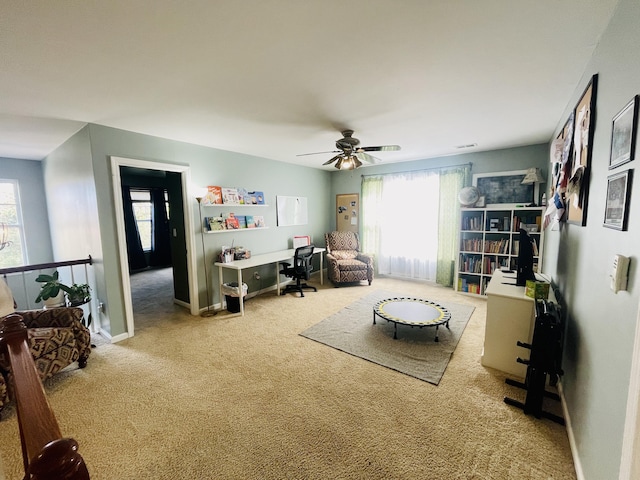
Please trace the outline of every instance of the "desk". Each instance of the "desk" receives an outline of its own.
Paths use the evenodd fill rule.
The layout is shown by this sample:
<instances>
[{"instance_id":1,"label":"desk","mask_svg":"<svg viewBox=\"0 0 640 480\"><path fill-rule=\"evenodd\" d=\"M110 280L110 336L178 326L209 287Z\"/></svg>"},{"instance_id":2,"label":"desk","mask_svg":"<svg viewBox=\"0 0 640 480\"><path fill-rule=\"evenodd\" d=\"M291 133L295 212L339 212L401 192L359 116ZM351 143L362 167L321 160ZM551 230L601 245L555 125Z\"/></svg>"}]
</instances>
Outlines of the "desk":
<instances>
[{"instance_id":1,"label":"desk","mask_svg":"<svg viewBox=\"0 0 640 480\"><path fill-rule=\"evenodd\" d=\"M275 264L276 270L276 281L277 295L280 295L280 269L279 262L291 260L295 254L295 249L289 249L263 254L253 255L248 259L238 260L226 263L216 262L214 265L218 267L219 275L220 292L222 291L223 279L223 269L237 270L237 282L241 289L243 284L242 271L244 269L271 264ZM313 254L320 254L320 279L322 285L323 283L323 257L322 253L327 249L315 246ZM240 311L240 315L244 316L244 300L241 294L239 299ZM220 293L220 303L223 305L223 295Z\"/></svg>"},{"instance_id":2,"label":"desk","mask_svg":"<svg viewBox=\"0 0 640 480\"><path fill-rule=\"evenodd\" d=\"M491 280L486 289L487 307L484 346L481 364L522 378L526 376L527 365L517 363L516 359L520 357L527 360L530 356L530 350L517 346L518 341L531 344L535 322L535 307L533 299L525 295L525 287L515 285L516 279L516 272L508 273L498 270L493 273ZM552 289L550 289L548 300L556 302ZM536 274L539 281L544 279Z\"/></svg>"}]
</instances>

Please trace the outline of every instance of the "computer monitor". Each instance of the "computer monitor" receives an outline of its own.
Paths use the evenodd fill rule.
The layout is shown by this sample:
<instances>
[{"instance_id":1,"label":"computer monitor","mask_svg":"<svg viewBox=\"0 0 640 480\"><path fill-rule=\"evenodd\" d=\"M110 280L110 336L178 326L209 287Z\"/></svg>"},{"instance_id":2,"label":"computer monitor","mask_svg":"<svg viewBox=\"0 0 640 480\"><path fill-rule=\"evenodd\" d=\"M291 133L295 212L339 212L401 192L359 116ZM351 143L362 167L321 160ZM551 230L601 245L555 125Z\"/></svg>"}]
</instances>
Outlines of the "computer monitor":
<instances>
[{"instance_id":1,"label":"computer monitor","mask_svg":"<svg viewBox=\"0 0 640 480\"><path fill-rule=\"evenodd\" d=\"M533 270L534 260L534 251L531 237L524 229L520 229L519 234L519 247L517 261L517 271L516 286L525 286L527 280L535 280L535 275Z\"/></svg>"}]
</instances>

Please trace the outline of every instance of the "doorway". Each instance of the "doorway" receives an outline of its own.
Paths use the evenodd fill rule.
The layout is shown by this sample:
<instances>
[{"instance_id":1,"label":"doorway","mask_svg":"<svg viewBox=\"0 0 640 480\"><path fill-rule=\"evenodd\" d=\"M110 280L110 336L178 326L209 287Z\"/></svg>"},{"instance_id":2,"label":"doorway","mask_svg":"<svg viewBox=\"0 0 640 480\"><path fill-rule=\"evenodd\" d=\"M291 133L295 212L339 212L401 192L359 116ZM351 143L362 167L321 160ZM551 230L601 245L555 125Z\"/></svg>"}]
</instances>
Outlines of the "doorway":
<instances>
[{"instance_id":1,"label":"doorway","mask_svg":"<svg viewBox=\"0 0 640 480\"><path fill-rule=\"evenodd\" d=\"M171 285L167 285L172 297L172 303L190 309L191 314L197 314L198 306L193 299L197 299L194 275L193 236L186 233L191 231L191 207L188 201L187 188L189 181L189 168L184 166L158 163L118 157L111 157L114 182L115 208L122 283L128 337L133 336L135 331L132 286L139 286L144 277L151 280L151 276L139 277L133 283L131 273L137 271L158 270L158 278L168 278ZM157 216L152 214L147 219L143 214L138 216L138 224L132 207L131 196L131 189L141 192L149 192L148 197L141 195L134 195L139 203L139 211L145 212L145 198L149 199L150 210L156 210ZM154 218L160 234L156 240L159 247L155 253L150 247L154 242L154 238L141 239L140 231L152 231L145 222L153 224ZM135 262L131 262L130 247L136 241L144 244L141 254ZM155 194L156 202L151 200Z\"/></svg>"}]
</instances>

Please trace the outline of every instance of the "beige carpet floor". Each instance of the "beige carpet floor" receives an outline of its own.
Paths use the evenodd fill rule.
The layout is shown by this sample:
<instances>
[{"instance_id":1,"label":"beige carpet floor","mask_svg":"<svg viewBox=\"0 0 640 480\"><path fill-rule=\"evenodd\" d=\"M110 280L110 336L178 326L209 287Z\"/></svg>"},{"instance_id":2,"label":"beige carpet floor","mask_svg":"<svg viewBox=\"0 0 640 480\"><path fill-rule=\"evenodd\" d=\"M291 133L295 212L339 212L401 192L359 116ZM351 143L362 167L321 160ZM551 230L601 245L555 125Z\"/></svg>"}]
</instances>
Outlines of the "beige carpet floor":
<instances>
[{"instance_id":1,"label":"beige carpet floor","mask_svg":"<svg viewBox=\"0 0 640 480\"><path fill-rule=\"evenodd\" d=\"M337 288L327 284L302 298L267 293L247 300L245 318L222 313L210 318L194 317L165 299L145 300L135 310L136 336L117 344L100 344L94 350L85 369L70 368L47 382L46 389L64 435L77 439L93 480L144 479L554 479L576 479L565 428L548 420L537 420L502 402L505 395L524 399L524 392L504 384L504 374L480 366L486 308L485 301L426 283L377 278L372 286ZM474 311L438 387L302 337L299 333L371 292L372 287L406 295L473 305ZM15 411L9 407L0 423L0 453L6 480L22 479L20 450ZM148 292L162 291L157 285Z\"/></svg>"}]
</instances>

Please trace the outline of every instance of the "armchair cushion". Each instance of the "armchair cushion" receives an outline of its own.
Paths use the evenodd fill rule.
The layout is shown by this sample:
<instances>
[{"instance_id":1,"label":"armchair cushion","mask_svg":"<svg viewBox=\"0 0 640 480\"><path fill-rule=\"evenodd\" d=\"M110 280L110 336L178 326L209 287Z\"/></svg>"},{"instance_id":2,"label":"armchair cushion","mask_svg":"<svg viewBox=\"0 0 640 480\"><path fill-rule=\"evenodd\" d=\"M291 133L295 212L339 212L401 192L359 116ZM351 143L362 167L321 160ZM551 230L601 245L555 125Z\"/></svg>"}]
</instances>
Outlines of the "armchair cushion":
<instances>
[{"instance_id":1,"label":"armchair cushion","mask_svg":"<svg viewBox=\"0 0 640 480\"><path fill-rule=\"evenodd\" d=\"M346 260L353 259L357 258L358 254L358 252L354 250L333 250L332 249L331 254L335 259L340 260Z\"/></svg>"}]
</instances>

